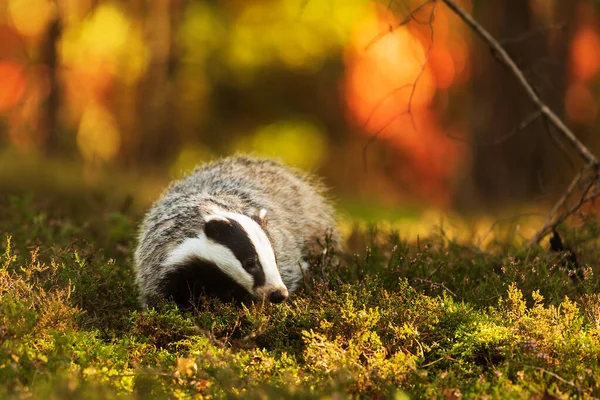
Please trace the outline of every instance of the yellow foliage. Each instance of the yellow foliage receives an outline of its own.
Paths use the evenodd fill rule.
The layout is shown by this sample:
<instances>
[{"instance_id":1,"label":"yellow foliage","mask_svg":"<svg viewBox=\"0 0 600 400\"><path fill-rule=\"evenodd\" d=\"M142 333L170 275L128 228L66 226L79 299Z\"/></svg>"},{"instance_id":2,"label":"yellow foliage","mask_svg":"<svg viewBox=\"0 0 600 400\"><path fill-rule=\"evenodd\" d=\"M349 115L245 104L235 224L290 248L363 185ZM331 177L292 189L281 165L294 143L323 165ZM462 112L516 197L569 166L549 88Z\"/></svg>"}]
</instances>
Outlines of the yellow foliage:
<instances>
[{"instance_id":1,"label":"yellow foliage","mask_svg":"<svg viewBox=\"0 0 600 400\"><path fill-rule=\"evenodd\" d=\"M192 170L197 166L204 162L208 161L211 157L210 151L204 146L197 144L199 145L193 145L183 146L176 160L170 168L170 175L175 178L181 177Z\"/></svg>"},{"instance_id":2,"label":"yellow foliage","mask_svg":"<svg viewBox=\"0 0 600 400\"><path fill-rule=\"evenodd\" d=\"M98 6L98 7L88 20L84 21L84 28L82 31L80 39L80 45L93 53L104 55L110 55L120 53L127 42L129 30L129 22L127 18L117 6L110 3L106 3Z\"/></svg>"},{"instance_id":3,"label":"yellow foliage","mask_svg":"<svg viewBox=\"0 0 600 400\"><path fill-rule=\"evenodd\" d=\"M186 9L184 18L180 29L178 33L179 39L186 49L184 61L196 64L204 62L209 52L221 46L227 33L214 11L206 2L191 2Z\"/></svg>"},{"instance_id":4,"label":"yellow foliage","mask_svg":"<svg viewBox=\"0 0 600 400\"><path fill-rule=\"evenodd\" d=\"M287 163L300 168L309 169L317 167L321 162L325 154L326 146L326 140L324 135L317 126L307 121L298 120L296 121L280 121L260 128L252 135L243 137L236 143L234 143L234 151L239 151L255 153L259 155L278 158Z\"/></svg>"},{"instance_id":5,"label":"yellow foliage","mask_svg":"<svg viewBox=\"0 0 600 400\"><path fill-rule=\"evenodd\" d=\"M60 47L62 60L66 64L74 65L85 70L100 73L111 73L128 83L136 81L146 70L150 56L149 51L144 41L143 33L140 27L131 23L127 15L116 5L109 3L104 3L99 5L91 16L79 24L74 23L67 25L61 39Z\"/></svg>"},{"instance_id":6,"label":"yellow foliage","mask_svg":"<svg viewBox=\"0 0 600 400\"><path fill-rule=\"evenodd\" d=\"M228 55L229 61L238 73L245 74L259 66L278 61L293 69L316 71L328 53L343 46L349 35L350 30L364 9L365 1L361 0L345 1L341 0L319 1L280 0L273 2L249 3L240 13L232 29Z\"/></svg>"},{"instance_id":7,"label":"yellow foliage","mask_svg":"<svg viewBox=\"0 0 600 400\"><path fill-rule=\"evenodd\" d=\"M194 358L177 358L176 376L186 377L190 377L195 376L198 370L197 364Z\"/></svg>"},{"instance_id":8,"label":"yellow foliage","mask_svg":"<svg viewBox=\"0 0 600 400\"><path fill-rule=\"evenodd\" d=\"M544 224L543 216L524 218L520 220L515 218L504 219L500 217L485 215L469 218L441 209L428 209L423 211L416 217L407 217L395 218L383 217L377 220L377 229L384 232L389 231L398 232L401 237L411 241L421 238L428 237L434 234L442 233L446 239L462 243L468 243L484 248L495 240L512 239L517 243L525 243ZM348 237L356 228L365 229L374 221L358 221L350 216L341 218L340 228L344 237Z\"/></svg>"},{"instance_id":9,"label":"yellow foliage","mask_svg":"<svg viewBox=\"0 0 600 400\"><path fill-rule=\"evenodd\" d=\"M121 138L120 133L112 115L106 110L98 104L90 104L84 111L81 119L77 136L77 143L81 153L86 160L90 162L106 162L112 160L117 154L119 150L121 142Z\"/></svg>"},{"instance_id":10,"label":"yellow foliage","mask_svg":"<svg viewBox=\"0 0 600 400\"><path fill-rule=\"evenodd\" d=\"M27 36L38 36L42 34L51 18L56 14L56 7L55 3L49 0L8 0L8 10L13 24L20 34Z\"/></svg>"}]
</instances>

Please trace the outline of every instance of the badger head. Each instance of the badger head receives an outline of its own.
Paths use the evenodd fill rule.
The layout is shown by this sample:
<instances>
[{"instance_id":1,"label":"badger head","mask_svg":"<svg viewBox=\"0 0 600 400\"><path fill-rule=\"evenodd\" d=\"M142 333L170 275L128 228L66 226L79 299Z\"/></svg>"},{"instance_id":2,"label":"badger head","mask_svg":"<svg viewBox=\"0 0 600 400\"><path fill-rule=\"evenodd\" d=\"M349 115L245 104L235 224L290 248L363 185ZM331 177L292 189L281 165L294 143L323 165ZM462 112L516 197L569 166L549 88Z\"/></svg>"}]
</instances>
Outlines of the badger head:
<instances>
[{"instance_id":1,"label":"badger head","mask_svg":"<svg viewBox=\"0 0 600 400\"><path fill-rule=\"evenodd\" d=\"M174 298L177 303L184 306L188 305L200 294L212 295L224 299L244 297L247 293L258 299L266 299L275 303L283 302L288 296L288 291L281 278L271 243L263 228L266 223L266 210L262 209L253 217L231 212L219 211L205 217L204 229L198 236L186 239L171 252L163 264L166 272L163 282L164 295Z\"/></svg>"}]
</instances>

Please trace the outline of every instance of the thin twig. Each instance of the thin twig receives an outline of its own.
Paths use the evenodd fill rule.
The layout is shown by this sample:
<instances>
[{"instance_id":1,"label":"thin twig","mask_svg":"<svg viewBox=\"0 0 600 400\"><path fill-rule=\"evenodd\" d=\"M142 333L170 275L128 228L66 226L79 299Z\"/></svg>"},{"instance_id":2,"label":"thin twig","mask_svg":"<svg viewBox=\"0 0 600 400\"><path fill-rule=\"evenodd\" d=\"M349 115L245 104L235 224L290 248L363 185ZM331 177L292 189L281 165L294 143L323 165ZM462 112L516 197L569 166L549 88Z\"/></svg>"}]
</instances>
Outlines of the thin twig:
<instances>
[{"instance_id":1,"label":"thin twig","mask_svg":"<svg viewBox=\"0 0 600 400\"><path fill-rule=\"evenodd\" d=\"M525 213L518 214L510 217L499 218L495 220L490 226L488 231L483 236L478 239L480 244L484 243L487 239L493 232L496 227L504 223L515 222L522 218L526 218L543 216L544 214L533 212L529 212Z\"/></svg>"},{"instance_id":2,"label":"thin twig","mask_svg":"<svg viewBox=\"0 0 600 400\"><path fill-rule=\"evenodd\" d=\"M575 164L571 158L568 150L565 146L563 142L558 139L553 131L551 126L547 119L543 118L542 120L546 131L548 134L552 142L558 149L569 164L570 167L573 171L575 168Z\"/></svg>"},{"instance_id":3,"label":"thin twig","mask_svg":"<svg viewBox=\"0 0 600 400\"><path fill-rule=\"evenodd\" d=\"M538 119L541 115L541 110L536 110L525 118L519 125L514 128L509 132L494 140L486 143L469 141L468 139L450 134L447 134L448 137L459 141L468 142L471 144L482 147L490 147L498 145L504 142L519 132L525 129L532 123Z\"/></svg>"},{"instance_id":4,"label":"thin twig","mask_svg":"<svg viewBox=\"0 0 600 400\"><path fill-rule=\"evenodd\" d=\"M393 32L399 28L409 23L411 19L419 23L419 21L414 18L414 15L426 6L432 3L436 3L438 0L429 0L414 9L400 22L394 26L390 25L387 31L383 31L378 34L365 46L365 50L367 50L374 44L383 37L388 34Z\"/></svg>"},{"instance_id":5,"label":"thin twig","mask_svg":"<svg viewBox=\"0 0 600 400\"><path fill-rule=\"evenodd\" d=\"M421 365L421 368L426 368L439 362L448 358L444 357L440 357L442 358L438 358L438 359L423 365Z\"/></svg>"},{"instance_id":6,"label":"thin twig","mask_svg":"<svg viewBox=\"0 0 600 400\"><path fill-rule=\"evenodd\" d=\"M499 40L498 42L503 45L510 43L517 43L525 40L539 33L545 33L551 31L559 31L565 30L566 26L565 22L560 24L555 24L536 28L524 33L517 36L504 38Z\"/></svg>"},{"instance_id":7,"label":"thin twig","mask_svg":"<svg viewBox=\"0 0 600 400\"><path fill-rule=\"evenodd\" d=\"M583 170L575 176L569 185L567 189L555 204L549 214L550 217L544 226L531 240L531 244L538 243L545 234L546 231L549 231L549 228L557 225L554 225L553 215L557 213L559 209L563 206L583 177Z\"/></svg>"},{"instance_id":8,"label":"thin twig","mask_svg":"<svg viewBox=\"0 0 600 400\"><path fill-rule=\"evenodd\" d=\"M554 206L550 212L550 214L554 214L558 212L558 211L563 205L579 183L584 175L584 171L581 171L575 176L565 192Z\"/></svg>"},{"instance_id":9,"label":"thin twig","mask_svg":"<svg viewBox=\"0 0 600 400\"><path fill-rule=\"evenodd\" d=\"M501 62L506 65L524 89L529 97L534 102L541 112L558 130L561 134L578 152L587 163L597 167L600 162L552 110L543 102L525 77L522 72L505 50L492 35L477 22L463 8L456 4L454 0L441 0L456 14L478 35L491 47L497 59Z\"/></svg>"},{"instance_id":10,"label":"thin twig","mask_svg":"<svg viewBox=\"0 0 600 400\"><path fill-rule=\"evenodd\" d=\"M395 115L392 119L388 120L385 124L372 134L363 148L363 163L364 171L367 172L367 156L368 148L376 141L379 136L390 124L408 113L408 111L404 111Z\"/></svg>"},{"instance_id":11,"label":"thin twig","mask_svg":"<svg viewBox=\"0 0 600 400\"><path fill-rule=\"evenodd\" d=\"M433 44L434 32L432 25L438 0L429 0L417 7L408 14L406 18L395 26L390 26L388 31L382 32L370 41L365 48L366 51L376 42L384 36L392 32L402 26L408 23L412 19L421 24L413 15L429 4L433 3L432 9L429 16L427 24L430 28L430 42L425 54L425 59L417 76L412 84L406 84L394 89L381 99L378 102L372 110L363 125L366 127L373 117L375 113L384 102L394 94L402 90L410 88L411 90L408 101L407 110L395 116L375 132L369 139L363 149L363 163L364 171L367 172L367 155L368 149L377 139L382 131L386 129L390 124L402 116L408 113L411 119L411 123L414 129L417 130L413 115L411 111L413 99L417 86L425 70Z\"/></svg>"},{"instance_id":12,"label":"thin twig","mask_svg":"<svg viewBox=\"0 0 600 400\"><path fill-rule=\"evenodd\" d=\"M538 243L541 239L551 232L558 225L571 215L577 211L583 204L600 196L600 192L596 191L590 195L587 195L597 182L598 177L595 171L587 183L578 202L559 215L555 216L559 209L562 208L575 189L581 182L584 178L589 167L576 175L568 187L549 213L549 219L530 241L531 245Z\"/></svg>"},{"instance_id":13,"label":"thin twig","mask_svg":"<svg viewBox=\"0 0 600 400\"><path fill-rule=\"evenodd\" d=\"M424 61L422 66L414 82L409 99L408 104L408 112L411 118L411 122L414 130L417 131L416 122L415 124L414 116L411 111L412 111L412 104L414 95L416 91L417 85L425 71L426 66L428 62L430 53L433 46L434 40L434 32L433 25L434 15L435 9L438 3L434 0L431 12L429 18L428 23L430 30L430 42L425 54Z\"/></svg>"},{"instance_id":14,"label":"thin twig","mask_svg":"<svg viewBox=\"0 0 600 400\"><path fill-rule=\"evenodd\" d=\"M371 121L377 110L391 97L402 90L411 88L414 84L406 84L399 87L395 88L389 92L375 104L375 105L371 110L367 118L363 123L363 129L366 129L368 125Z\"/></svg>"},{"instance_id":15,"label":"thin twig","mask_svg":"<svg viewBox=\"0 0 600 400\"><path fill-rule=\"evenodd\" d=\"M547 76L538 71L540 63L537 63L524 70L523 68L523 73L527 78L536 79L541 83L537 85L532 84L535 88L537 93L542 96L545 89L551 95L555 97L559 96L553 83L551 83Z\"/></svg>"},{"instance_id":16,"label":"thin twig","mask_svg":"<svg viewBox=\"0 0 600 400\"><path fill-rule=\"evenodd\" d=\"M443 283L434 282L428 279L420 278L414 278L414 280L424 283L429 283L433 288L434 286L441 287L447 291L448 293L454 297L457 297L455 293L452 291Z\"/></svg>"},{"instance_id":17,"label":"thin twig","mask_svg":"<svg viewBox=\"0 0 600 400\"><path fill-rule=\"evenodd\" d=\"M530 240L530 244L537 243L568 217L574 213L586 202L600 196L598 190L588 196L589 191L598 183L599 169L599 160L575 135L553 111L541 99L520 69L499 42L453 0L441 0L458 16L481 38L490 46L495 57L510 70L530 98L538 108L543 117L545 124L550 124L557 129L557 133L570 143L583 159L587 165L583 171L576 175L566 191L551 210L549 219L541 230ZM558 216L554 216L564 205L586 173L589 168L593 173L578 202ZM564 151L561 145L557 146ZM551 134L551 128L547 131Z\"/></svg>"},{"instance_id":18,"label":"thin twig","mask_svg":"<svg viewBox=\"0 0 600 400\"><path fill-rule=\"evenodd\" d=\"M578 202L553 220L538 233L531 241L531 243L535 243L534 240L537 239L538 242L545 236L551 232L554 228L565 220L570 216L576 213L582 205L586 203L595 201L600 195L600 191L597 190L592 193L582 196ZM593 186L594 186L594 182L590 182L587 188L585 193L588 193ZM540 236L538 240L536 237Z\"/></svg>"},{"instance_id":19,"label":"thin twig","mask_svg":"<svg viewBox=\"0 0 600 400\"><path fill-rule=\"evenodd\" d=\"M573 382L569 381L555 373L539 367L528 365L525 366L536 370L553 377L562 382L574 388L579 392L581 391L581 387Z\"/></svg>"}]
</instances>

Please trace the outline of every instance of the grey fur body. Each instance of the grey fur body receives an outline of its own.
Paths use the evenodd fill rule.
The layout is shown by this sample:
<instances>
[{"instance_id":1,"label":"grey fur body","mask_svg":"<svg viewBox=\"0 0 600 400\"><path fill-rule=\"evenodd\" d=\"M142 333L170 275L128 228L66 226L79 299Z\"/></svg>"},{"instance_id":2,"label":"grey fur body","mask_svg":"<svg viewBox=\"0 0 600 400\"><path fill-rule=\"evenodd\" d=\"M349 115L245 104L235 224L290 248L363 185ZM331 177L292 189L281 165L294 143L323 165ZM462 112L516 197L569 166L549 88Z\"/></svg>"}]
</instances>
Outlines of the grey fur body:
<instances>
[{"instance_id":1,"label":"grey fur body","mask_svg":"<svg viewBox=\"0 0 600 400\"><path fill-rule=\"evenodd\" d=\"M256 215L259 209L266 209L268 222L263 227L271 243L281 278L290 294L301 286L303 277L303 266L310 252L319 250L315 239L323 239L329 234L334 249L338 250L341 243L332 207L324 196L325 190L322 184L312 177L272 160L241 156L234 156L203 165L184 178L170 185L148 213L141 227L138 246L135 255L136 279L140 292L140 299L143 305L152 304L155 297L162 297L162 280L171 267L163 265L172 251L187 238L197 236L204 228L206 215L214 214L216 210L242 214L248 216Z\"/></svg>"}]
</instances>

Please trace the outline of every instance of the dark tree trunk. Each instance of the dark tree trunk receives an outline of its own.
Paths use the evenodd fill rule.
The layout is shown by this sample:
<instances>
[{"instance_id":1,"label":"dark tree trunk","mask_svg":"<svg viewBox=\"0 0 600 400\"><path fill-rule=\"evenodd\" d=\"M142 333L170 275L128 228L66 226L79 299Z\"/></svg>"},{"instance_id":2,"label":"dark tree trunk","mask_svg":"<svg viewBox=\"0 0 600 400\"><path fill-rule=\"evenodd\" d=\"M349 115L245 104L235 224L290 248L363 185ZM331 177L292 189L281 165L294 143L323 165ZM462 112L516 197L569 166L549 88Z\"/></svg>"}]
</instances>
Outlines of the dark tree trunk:
<instances>
[{"instance_id":1,"label":"dark tree trunk","mask_svg":"<svg viewBox=\"0 0 600 400\"><path fill-rule=\"evenodd\" d=\"M61 23L58 16L49 23L45 37L41 45L41 57L40 62L48 68L48 78L49 90L48 95L43 104L38 127L44 144L44 150L47 155L55 155L65 151L61 138L58 126L58 116L60 104L60 91L58 75L59 63L57 53L57 48L61 33Z\"/></svg>"},{"instance_id":2,"label":"dark tree trunk","mask_svg":"<svg viewBox=\"0 0 600 400\"><path fill-rule=\"evenodd\" d=\"M557 165L563 170L565 162L553 144L542 121L538 120L495 147L473 145L473 168L470 181L457 195L457 206L462 207L472 205L474 195L478 206L487 207L530 199L546 192L550 186L555 185ZM553 50L562 56L548 53L548 33L535 19L528 2L520 0L508 0L504 2L477 2L473 15L495 38L502 42L508 52L522 70L544 100L560 115L565 90L566 40L563 36L559 43L560 48ZM472 81L470 126L474 143L490 143L510 132L535 110L534 105L511 73L492 56L487 45L476 39L473 54L474 75ZM563 8L572 9L573 5L563 4ZM558 14L560 19L565 19L565 14ZM460 193L468 193L468 199Z\"/></svg>"},{"instance_id":3,"label":"dark tree trunk","mask_svg":"<svg viewBox=\"0 0 600 400\"><path fill-rule=\"evenodd\" d=\"M146 20L147 40L151 48L152 57L147 73L139 84L138 91L138 132L131 146L136 150L135 160L144 164L155 164L159 161L163 162L174 156L181 143L181 136L176 119L177 94L174 89L173 82L179 60L179 55L177 49L176 28L179 24L185 2L180 1L147 3L149 17Z\"/></svg>"}]
</instances>

